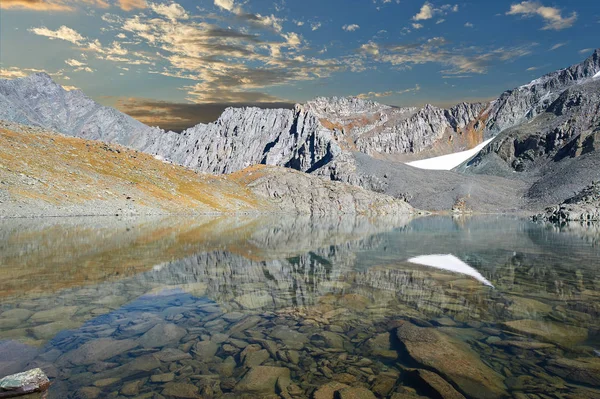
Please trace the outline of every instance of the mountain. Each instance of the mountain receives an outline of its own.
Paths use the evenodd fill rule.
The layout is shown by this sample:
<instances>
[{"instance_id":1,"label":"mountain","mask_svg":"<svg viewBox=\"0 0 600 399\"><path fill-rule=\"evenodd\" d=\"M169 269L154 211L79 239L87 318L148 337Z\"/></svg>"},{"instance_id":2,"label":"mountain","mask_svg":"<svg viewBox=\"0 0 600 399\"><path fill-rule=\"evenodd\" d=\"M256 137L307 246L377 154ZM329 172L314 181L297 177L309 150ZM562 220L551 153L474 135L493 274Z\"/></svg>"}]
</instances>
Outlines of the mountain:
<instances>
[{"instance_id":1,"label":"mountain","mask_svg":"<svg viewBox=\"0 0 600 399\"><path fill-rule=\"evenodd\" d=\"M404 201L363 189L281 167L257 165L224 177L201 174L187 168L163 162L152 156L117 145L65 136L41 128L0 121L0 218L10 217L134 214L139 215L153 214L254 213L282 213L309 215L329 215L352 214L370 215L387 214L411 214L414 210Z\"/></svg>"},{"instance_id":2,"label":"mountain","mask_svg":"<svg viewBox=\"0 0 600 399\"><path fill-rule=\"evenodd\" d=\"M25 78L10 80L0 80L0 119L27 125L39 126L45 128L58 131L71 136L120 144L139 149L146 146L145 142L148 138L161 133L160 129L150 127L124 114L113 108L102 106L89 98L80 90L67 91L61 86L55 83L50 76L45 73L35 73Z\"/></svg>"},{"instance_id":3,"label":"mountain","mask_svg":"<svg viewBox=\"0 0 600 399\"><path fill-rule=\"evenodd\" d=\"M538 101L539 108L532 108L523 122L504 130L474 158L457 168L459 172L469 175L493 175L526 182L529 186L525 196L541 207L562 202L600 177L600 93L600 49L584 63L546 76L533 85L531 89L517 89L518 94L510 94L514 99L521 93L525 99L531 99L531 95L542 89L533 89L537 85L556 87L546 96L548 102L542 107ZM577 83L565 86L566 81Z\"/></svg>"},{"instance_id":4,"label":"mountain","mask_svg":"<svg viewBox=\"0 0 600 399\"><path fill-rule=\"evenodd\" d=\"M292 109L227 108L215 123L200 124L180 133L170 132L148 127L113 109L100 106L79 92L66 92L46 75L36 74L26 78L0 82L0 118L53 128L66 134L122 144L196 170L215 174L232 173L256 164L279 165L402 198L411 198L412 204L422 209L444 210L464 201L474 210L495 211L545 205L564 200L569 190L581 190L580 183L570 184L568 175L581 174L581 184L589 184L590 173L581 171L576 162L569 168L567 161L560 164L561 169L540 169L542 161L527 175L516 171L526 168L530 158L543 159L535 155L541 151L548 156L561 151L563 141L581 137L581 153L595 147L587 132L595 122L595 77L600 70L599 49L584 62L544 76L518 88L506 92L489 104L460 104L447 110L428 105L420 108L397 108L357 98L318 98ZM456 172L423 171L407 166L403 162L474 148L486 138L496 136L493 141L471 161L458 167Z\"/></svg>"}]
</instances>

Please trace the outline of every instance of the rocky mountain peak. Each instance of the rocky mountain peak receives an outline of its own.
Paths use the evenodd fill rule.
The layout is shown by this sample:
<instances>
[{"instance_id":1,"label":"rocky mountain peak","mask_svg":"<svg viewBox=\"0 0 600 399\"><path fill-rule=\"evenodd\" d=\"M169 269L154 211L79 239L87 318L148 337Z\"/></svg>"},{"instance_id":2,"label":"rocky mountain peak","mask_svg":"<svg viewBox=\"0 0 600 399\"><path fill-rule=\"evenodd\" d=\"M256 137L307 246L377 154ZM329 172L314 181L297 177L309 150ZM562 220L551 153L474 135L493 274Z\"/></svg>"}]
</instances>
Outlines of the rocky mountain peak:
<instances>
[{"instance_id":1,"label":"rocky mountain peak","mask_svg":"<svg viewBox=\"0 0 600 399\"><path fill-rule=\"evenodd\" d=\"M600 71L600 49L596 49L592 55L582 62L571 66L545 75L517 88L504 92L492 106L489 115L486 128L486 137L491 137L517 124L530 120L543 112L559 97L561 93L569 87L592 78Z\"/></svg>"},{"instance_id":2,"label":"rocky mountain peak","mask_svg":"<svg viewBox=\"0 0 600 399\"><path fill-rule=\"evenodd\" d=\"M372 113L391 108L390 106L385 105L369 100L363 99L356 97L318 97L313 100L307 102L306 107L320 115L329 115L342 117L363 113Z\"/></svg>"}]
</instances>

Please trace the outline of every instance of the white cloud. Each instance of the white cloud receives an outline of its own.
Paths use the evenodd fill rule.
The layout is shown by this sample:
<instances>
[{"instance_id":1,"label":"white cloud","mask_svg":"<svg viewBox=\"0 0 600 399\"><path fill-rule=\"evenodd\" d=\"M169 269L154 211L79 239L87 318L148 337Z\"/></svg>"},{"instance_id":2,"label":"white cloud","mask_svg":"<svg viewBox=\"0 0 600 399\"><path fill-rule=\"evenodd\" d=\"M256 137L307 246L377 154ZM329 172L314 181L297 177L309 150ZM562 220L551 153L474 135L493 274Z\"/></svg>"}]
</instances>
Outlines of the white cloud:
<instances>
[{"instance_id":1,"label":"white cloud","mask_svg":"<svg viewBox=\"0 0 600 399\"><path fill-rule=\"evenodd\" d=\"M506 62L530 54L532 45L510 48L499 48L491 50L474 47L449 47L448 41L442 37L435 37L418 44L404 44L380 46L375 43L368 43L368 48L365 44L358 50L363 57L370 56L376 61L390 64L398 68L410 69L415 65L420 65L430 63L437 63L447 67L441 73L448 76L453 75L463 75L471 73L485 74L490 66L496 63Z\"/></svg>"},{"instance_id":2,"label":"white cloud","mask_svg":"<svg viewBox=\"0 0 600 399\"><path fill-rule=\"evenodd\" d=\"M412 17L412 21L424 21L432 19L435 16L444 16L451 12L458 12L458 5L445 4L436 9L433 4L429 2L425 2L418 13ZM415 29L421 29L424 24L416 22L412 24ZM446 21L444 18L439 18L436 22L436 24L440 24Z\"/></svg>"},{"instance_id":3,"label":"white cloud","mask_svg":"<svg viewBox=\"0 0 600 399\"><path fill-rule=\"evenodd\" d=\"M468 22L467 22L463 25L468 28L473 28L474 26L472 23Z\"/></svg>"},{"instance_id":4,"label":"white cloud","mask_svg":"<svg viewBox=\"0 0 600 399\"><path fill-rule=\"evenodd\" d=\"M67 59L69 60L65 60L65 63L70 66L75 67L81 67L86 65L87 64L74 59Z\"/></svg>"},{"instance_id":5,"label":"white cloud","mask_svg":"<svg viewBox=\"0 0 600 399\"><path fill-rule=\"evenodd\" d=\"M586 55L592 53L594 50L594 48L587 48L579 50L579 54Z\"/></svg>"},{"instance_id":6,"label":"white cloud","mask_svg":"<svg viewBox=\"0 0 600 399\"><path fill-rule=\"evenodd\" d=\"M375 92L362 93L355 96L358 98L365 99L378 98L389 97L393 95L410 93L413 92L417 92L421 89L420 85L416 84L414 88L410 88L398 91Z\"/></svg>"},{"instance_id":7,"label":"white cloud","mask_svg":"<svg viewBox=\"0 0 600 399\"><path fill-rule=\"evenodd\" d=\"M182 6L176 3L172 3L168 5L151 3L150 7L156 14L164 16L172 20L183 19L187 19L190 17Z\"/></svg>"},{"instance_id":8,"label":"white cloud","mask_svg":"<svg viewBox=\"0 0 600 399\"><path fill-rule=\"evenodd\" d=\"M29 31L37 35L45 36L51 39L58 39L67 41L75 44L79 44L86 39L76 31L70 28L63 25L57 31L53 31L45 27L35 28L30 28Z\"/></svg>"},{"instance_id":9,"label":"white cloud","mask_svg":"<svg viewBox=\"0 0 600 399\"><path fill-rule=\"evenodd\" d=\"M314 31L318 30L322 25L320 22L314 22L316 23L311 23L311 30Z\"/></svg>"},{"instance_id":10,"label":"white cloud","mask_svg":"<svg viewBox=\"0 0 600 399\"><path fill-rule=\"evenodd\" d=\"M553 7L548 7L537 1L524 1L520 3L511 5L510 10L505 14L510 15L521 15L525 17L539 16L543 18L545 23L542 30L562 30L571 27L577 19L577 13L573 12L569 17L563 17L560 9Z\"/></svg>"},{"instance_id":11,"label":"white cloud","mask_svg":"<svg viewBox=\"0 0 600 399\"><path fill-rule=\"evenodd\" d=\"M347 24L349 25L344 25L342 28L343 30L351 32L360 29L360 26L356 24Z\"/></svg>"},{"instance_id":12,"label":"white cloud","mask_svg":"<svg viewBox=\"0 0 600 399\"><path fill-rule=\"evenodd\" d=\"M214 4L220 8L221 8L228 11L233 12L236 8L234 0L214 0Z\"/></svg>"},{"instance_id":13,"label":"white cloud","mask_svg":"<svg viewBox=\"0 0 600 399\"><path fill-rule=\"evenodd\" d=\"M566 45L566 43L558 43L554 45L550 48L550 51L553 51L558 49Z\"/></svg>"},{"instance_id":14,"label":"white cloud","mask_svg":"<svg viewBox=\"0 0 600 399\"><path fill-rule=\"evenodd\" d=\"M419 12L412 18L414 21L427 20L432 18L433 16L433 10L434 12L433 6L429 3L424 3Z\"/></svg>"}]
</instances>

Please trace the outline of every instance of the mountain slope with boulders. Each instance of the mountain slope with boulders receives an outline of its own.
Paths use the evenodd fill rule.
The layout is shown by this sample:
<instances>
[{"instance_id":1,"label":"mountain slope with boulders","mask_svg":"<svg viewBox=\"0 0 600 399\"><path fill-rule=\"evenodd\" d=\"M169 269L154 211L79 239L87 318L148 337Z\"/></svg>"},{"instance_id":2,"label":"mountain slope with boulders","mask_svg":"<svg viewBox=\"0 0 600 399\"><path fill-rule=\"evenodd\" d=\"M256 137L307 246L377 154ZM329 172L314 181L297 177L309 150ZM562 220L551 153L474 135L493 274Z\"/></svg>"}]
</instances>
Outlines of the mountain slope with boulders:
<instances>
[{"instance_id":1,"label":"mountain slope with boulders","mask_svg":"<svg viewBox=\"0 0 600 399\"><path fill-rule=\"evenodd\" d=\"M166 214L270 213L277 212L308 215L343 214L375 215L380 214L411 214L415 210L402 200L281 167L258 165L224 176L201 174L188 168L163 162L149 155L117 145L65 136L40 128L0 121L0 217L63 216L77 215Z\"/></svg>"},{"instance_id":2,"label":"mountain slope with boulders","mask_svg":"<svg viewBox=\"0 0 600 399\"><path fill-rule=\"evenodd\" d=\"M543 208L551 204L560 203L583 189L593 181L600 177L600 90L600 49L593 56L580 65L547 76L544 80L547 84L563 76L578 76L577 83L567 87L537 115L524 122L504 130L475 157L457 168L458 171L467 175L486 176L492 175L525 182L529 186L525 195L532 208Z\"/></svg>"}]
</instances>

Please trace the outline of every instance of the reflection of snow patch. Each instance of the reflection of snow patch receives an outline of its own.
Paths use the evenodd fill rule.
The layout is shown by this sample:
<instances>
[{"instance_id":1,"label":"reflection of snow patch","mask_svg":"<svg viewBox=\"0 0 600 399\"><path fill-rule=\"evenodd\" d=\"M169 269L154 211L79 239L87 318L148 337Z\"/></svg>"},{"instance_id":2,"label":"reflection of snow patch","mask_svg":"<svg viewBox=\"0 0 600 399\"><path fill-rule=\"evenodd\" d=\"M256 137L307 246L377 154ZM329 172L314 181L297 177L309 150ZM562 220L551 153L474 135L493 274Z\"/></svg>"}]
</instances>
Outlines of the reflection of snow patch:
<instances>
[{"instance_id":1,"label":"reflection of snow patch","mask_svg":"<svg viewBox=\"0 0 600 399\"><path fill-rule=\"evenodd\" d=\"M594 75L593 78L600 78L600 71Z\"/></svg>"},{"instance_id":2,"label":"reflection of snow patch","mask_svg":"<svg viewBox=\"0 0 600 399\"><path fill-rule=\"evenodd\" d=\"M474 156L493 140L493 138L482 143L476 147L470 150L440 156L407 163L409 165L420 169L439 170L450 170L458 166L469 159Z\"/></svg>"},{"instance_id":3,"label":"reflection of snow patch","mask_svg":"<svg viewBox=\"0 0 600 399\"><path fill-rule=\"evenodd\" d=\"M464 274L472 277L486 285L494 287L488 280L481 275L478 271L456 257L453 255L449 254L447 255L428 255L420 256L408 259L408 262L454 272Z\"/></svg>"}]
</instances>

